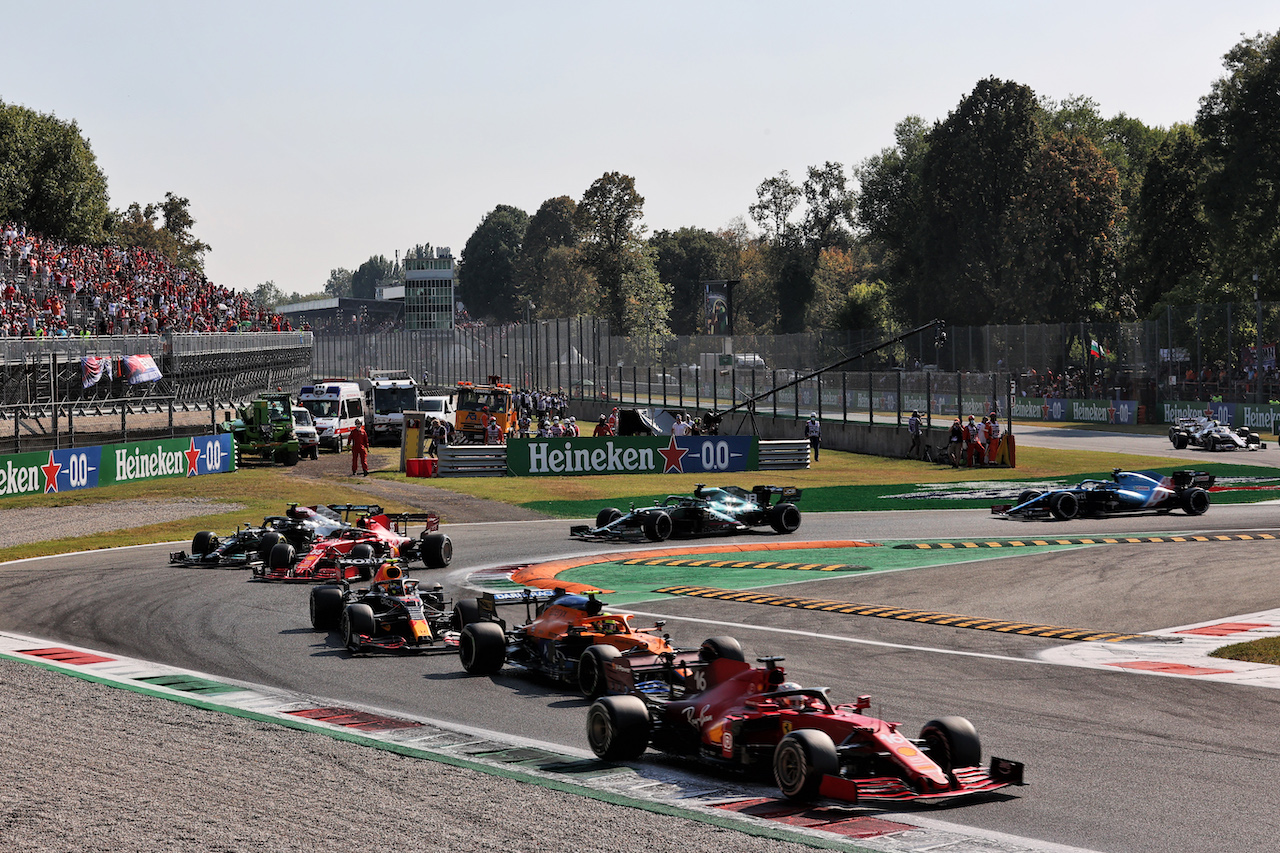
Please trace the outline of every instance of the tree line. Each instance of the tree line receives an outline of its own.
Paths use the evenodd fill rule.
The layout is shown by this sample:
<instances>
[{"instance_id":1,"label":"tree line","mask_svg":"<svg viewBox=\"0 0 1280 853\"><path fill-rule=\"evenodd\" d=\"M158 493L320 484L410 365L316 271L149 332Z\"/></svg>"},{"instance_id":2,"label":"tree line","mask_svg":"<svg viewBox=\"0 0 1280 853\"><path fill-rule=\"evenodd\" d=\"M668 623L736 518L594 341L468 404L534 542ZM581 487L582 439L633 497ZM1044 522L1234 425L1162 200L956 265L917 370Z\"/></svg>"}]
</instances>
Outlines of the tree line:
<instances>
[{"instance_id":1,"label":"tree line","mask_svg":"<svg viewBox=\"0 0 1280 853\"><path fill-rule=\"evenodd\" d=\"M497 205L467 239L459 269L460 294L473 317L505 321L590 314L607 318L628 335L702 332L704 281L734 280L735 332L776 333L821 329L910 327L937 318L963 325L1132 320L1156 316L1168 305L1280 299L1280 34L1259 34L1239 42L1224 56L1224 73L1202 98L1194 121L1163 129L1122 114L1106 119L1091 98L1041 99L1026 85L994 78L980 80L947 117L930 125L915 115L895 127L895 144L849 169L834 160L810 167L798 181L784 171L761 182L746 216L717 231L692 226L645 236L643 202L632 177L614 172L603 175L576 201L566 195L547 200L532 216L512 205Z\"/></svg>"}]
</instances>

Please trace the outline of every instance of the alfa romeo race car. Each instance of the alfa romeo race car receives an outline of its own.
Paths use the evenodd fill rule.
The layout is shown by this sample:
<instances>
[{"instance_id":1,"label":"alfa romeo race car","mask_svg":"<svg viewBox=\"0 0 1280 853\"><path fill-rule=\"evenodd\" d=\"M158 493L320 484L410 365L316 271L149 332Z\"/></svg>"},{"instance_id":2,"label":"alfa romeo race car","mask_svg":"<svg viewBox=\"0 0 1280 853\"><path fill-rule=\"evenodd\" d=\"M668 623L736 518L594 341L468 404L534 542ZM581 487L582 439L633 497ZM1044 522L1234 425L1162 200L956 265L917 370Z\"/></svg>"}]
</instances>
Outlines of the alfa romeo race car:
<instances>
[{"instance_id":1,"label":"alfa romeo race car","mask_svg":"<svg viewBox=\"0 0 1280 853\"><path fill-rule=\"evenodd\" d=\"M963 717L943 716L924 724L918 738L908 739L899 730L900 724L864 715L872 700L862 695L854 703L833 705L825 688L807 689L787 679L779 657L764 657L760 668L730 657L677 666L667 661L630 665L616 661L605 671L611 694L597 699L589 709L586 727L588 743L598 757L608 760L634 760L651 747L665 753L697 759L716 766L769 773L785 797L802 801L825 797L852 803L868 801L935 803L1023 784L1023 763L992 757L988 767L981 766L981 742L972 724Z\"/></svg>"},{"instance_id":2,"label":"alfa romeo race car","mask_svg":"<svg viewBox=\"0 0 1280 853\"><path fill-rule=\"evenodd\" d=\"M347 649L353 652L376 650L385 651L454 651L457 647L458 633L453 624L450 604L439 583L427 584L407 576L396 562L388 562L380 566L369 588L353 589L347 581L320 585L311 590L309 609L313 629L327 631L337 627Z\"/></svg>"},{"instance_id":3,"label":"alfa romeo race car","mask_svg":"<svg viewBox=\"0 0 1280 853\"><path fill-rule=\"evenodd\" d=\"M758 485L747 491L737 486L709 487L698 484L692 496L669 495L658 505L638 509L634 505L626 514L611 506L598 512L595 526L577 525L571 527L570 536L585 540L663 541L672 537L693 537L744 532L756 527L769 526L779 534L791 534L800 527L801 514L793 502L800 498L802 491L793 487Z\"/></svg>"},{"instance_id":4,"label":"alfa romeo race car","mask_svg":"<svg viewBox=\"0 0 1280 853\"><path fill-rule=\"evenodd\" d=\"M1265 449L1266 445L1257 433L1243 427L1233 430L1228 426L1207 416L1179 418L1169 431L1169 437L1174 449L1184 449L1189 446L1202 448L1209 451L1242 449L1249 450Z\"/></svg>"},{"instance_id":5,"label":"alfa romeo race car","mask_svg":"<svg viewBox=\"0 0 1280 853\"><path fill-rule=\"evenodd\" d=\"M1193 471L1174 471L1170 477L1151 471L1130 473L1114 468L1111 480L1086 479L1074 486L1046 491L1028 490L1021 493L1016 504L995 505L991 509L993 514L1024 518L1044 518L1051 516L1059 520L1068 520L1081 516L1099 516L1131 512L1148 512L1167 513L1178 508L1190 515L1200 515L1208 510L1210 503L1209 491L1215 481L1215 475Z\"/></svg>"},{"instance_id":6,"label":"alfa romeo race car","mask_svg":"<svg viewBox=\"0 0 1280 853\"><path fill-rule=\"evenodd\" d=\"M381 507L369 506L353 525L336 531L332 536L312 540L304 551L299 551L288 541L278 542L271 547L264 562L252 564L254 580L304 582L370 579L382 563L393 558L408 563L419 559L426 568L444 568L451 562L453 550L450 538L439 530L439 515L434 512L420 512L389 515L383 513ZM424 528L418 536L410 535L410 527L420 523Z\"/></svg>"},{"instance_id":7,"label":"alfa romeo race car","mask_svg":"<svg viewBox=\"0 0 1280 853\"><path fill-rule=\"evenodd\" d=\"M187 566L214 567L242 567L266 563L274 546L287 541L297 552L305 552L315 540L329 538L351 525L347 519L354 512L382 511L377 507L358 505L339 505L307 507L291 503L284 516L267 516L259 527L245 522L231 536L224 538L211 531L200 531L193 537L190 553L183 551L170 553L170 563Z\"/></svg>"},{"instance_id":8,"label":"alfa romeo race car","mask_svg":"<svg viewBox=\"0 0 1280 853\"><path fill-rule=\"evenodd\" d=\"M668 635L655 633L666 623L659 621L651 628L636 628L630 615L603 612L604 604L591 593L584 595L557 590L527 590L484 594L480 599L459 601L455 608L454 623L460 626L459 653L462 666L470 674L493 674L508 662L558 681L576 686L584 696L593 698L605 693L604 669L609 662L635 655L648 660L661 653L679 662L699 659L700 650L679 650L671 645ZM497 613L499 606L525 604L525 622L509 629ZM743 657L735 641L728 639L723 648L715 643L728 638L708 640L719 653Z\"/></svg>"}]
</instances>

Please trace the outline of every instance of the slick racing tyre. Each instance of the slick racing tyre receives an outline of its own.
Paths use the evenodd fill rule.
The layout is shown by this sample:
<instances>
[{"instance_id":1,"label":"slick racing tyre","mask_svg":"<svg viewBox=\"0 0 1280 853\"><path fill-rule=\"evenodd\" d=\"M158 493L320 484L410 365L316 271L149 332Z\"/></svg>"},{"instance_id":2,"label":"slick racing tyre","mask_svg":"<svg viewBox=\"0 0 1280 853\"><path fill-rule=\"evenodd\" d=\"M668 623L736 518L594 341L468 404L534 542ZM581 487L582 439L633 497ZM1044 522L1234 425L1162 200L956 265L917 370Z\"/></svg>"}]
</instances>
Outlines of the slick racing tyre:
<instances>
[{"instance_id":1,"label":"slick racing tyre","mask_svg":"<svg viewBox=\"0 0 1280 853\"><path fill-rule=\"evenodd\" d=\"M598 644L587 648L580 657L577 669L577 679L580 692L587 698L595 699L607 692L606 665L621 655L620 651L615 646Z\"/></svg>"},{"instance_id":2,"label":"slick racing tyre","mask_svg":"<svg viewBox=\"0 0 1280 853\"><path fill-rule=\"evenodd\" d=\"M274 546L286 540L283 534L275 530L271 530L263 534L259 541L258 546L257 554L259 561L269 564L270 556Z\"/></svg>"},{"instance_id":3,"label":"slick racing tyre","mask_svg":"<svg viewBox=\"0 0 1280 853\"><path fill-rule=\"evenodd\" d=\"M1029 502L1041 496L1042 492L1037 490L1024 490L1019 494L1016 505L1020 506Z\"/></svg>"},{"instance_id":4,"label":"slick racing tyre","mask_svg":"<svg viewBox=\"0 0 1280 853\"><path fill-rule=\"evenodd\" d=\"M1055 518L1062 521L1067 521L1076 518L1079 512L1079 500L1073 492L1060 492L1053 495L1050 499L1050 511Z\"/></svg>"},{"instance_id":5,"label":"slick racing tyre","mask_svg":"<svg viewBox=\"0 0 1280 853\"><path fill-rule=\"evenodd\" d=\"M200 531L195 534L192 541L191 552L193 556L201 556L209 554L216 549L219 543L217 536L212 531Z\"/></svg>"},{"instance_id":6,"label":"slick racing tyre","mask_svg":"<svg viewBox=\"0 0 1280 853\"><path fill-rule=\"evenodd\" d=\"M357 560L372 560L375 556L375 551L374 546L366 542L361 542L352 546L347 555L350 559ZM377 567L371 564L365 564L358 567L359 577L363 580L371 580L376 572Z\"/></svg>"},{"instance_id":7,"label":"slick racing tyre","mask_svg":"<svg viewBox=\"0 0 1280 853\"><path fill-rule=\"evenodd\" d=\"M460 632L467 626L481 621L479 605L475 599L460 599L455 604L452 611L452 628Z\"/></svg>"},{"instance_id":8,"label":"slick racing tyre","mask_svg":"<svg viewBox=\"0 0 1280 853\"><path fill-rule=\"evenodd\" d=\"M741 662L746 660L740 644L735 638L728 636L716 636L705 639L699 650L699 659L707 663L720 659L726 659Z\"/></svg>"},{"instance_id":9,"label":"slick racing tyre","mask_svg":"<svg viewBox=\"0 0 1280 853\"><path fill-rule=\"evenodd\" d=\"M622 517L623 513L619 509L612 507L603 508L597 515L596 520L596 528L604 527Z\"/></svg>"},{"instance_id":10,"label":"slick racing tyre","mask_svg":"<svg viewBox=\"0 0 1280 853\"><path fill-rule=\"evenodd\" d=\"M981 763L981 744L975 728L968 719L956 716L949 716L931 720L922 727L920 737L928 748L929 757L945 771L949 772L957 768L976 766Z\"/></svg>"},{"instance_id":11,"label":"slick racing tyre","mask_svg":"<svg viewBox=\"0 0 1280 853\"><path fill-rule=\"evenodd\" d=\"M1188 437L1186 433L1182 432L1179 432L1172 435L1171 438L1174 448L1179 450L1186 449L1188 445Z\"/></svg>"},{"instance_id":12,"label":"slick racing tyre","mask_svg":"<svg viewBox=\"0 0 1280 853\"><path fill-rule=\"evenodd\" d=\"M602 696L592 704L589 710L586 724L587 736L590 747L599 758L607 760L633 760L640 757L648 747L651 726L648 710L643 700L634 695Z\"/></svg>"},{"instance_id":13,"label":"slick racing tyre","mask_svg":"<svg viewBox=\"0 0 1280 853\"><path fill-rule=\"evenodd\" d=\"M784 736L775 749L773 759L773 771L776 784L785 797L792 800L807 801L817 798L823 776L839 774L839 762L835 745L830 736L818 729L797 729Z\"/></svg>"},{"instance_id":14,"label":"slick racing tyre","mask_svg":"<svg viewBox=\"0 0 1280 853\"><path fill-rule=\"evenodd\" d=\"M420 544L420 554L425 567L430 569L443 568L447 567L451 562L453 554L453 548L451 540L447 535L439 532L424 532L421 537Z\"/></svg>"},{"instance_id":15,"label":"slick racing tyre","mask_svg":"<svg viewBox=\"0 0 1280 853\"><path fill-rule=\"evenodd\" d=\"M670 515L666 512L656 511L645 516L642 526L644 534L650 541L660 542L669 539L673 531L673 523Z\"/></svg>"},{"instance_id":16,"label":"slick racing tyre","mask_svg":"<svg viewBox=\"0 0 1280 853\"><path fill-rule=\"evenodd\" d=\"M777 534L790 534L795 532L801 524L801 514L797 507L790 503L780 503L769 510L769 524Z\"/></svg>"},{"instance_id":17,"label":"slick racing tyre","mask_svg":"<svg viewBox=\"0 0 1280 853\"><path fill-rule=\"evenodd\" d=\"M1200 515L1205 513L1209 507L1210 499L1208 492L1200 488L1192 488L1187 491L1183 498L1183 507L1185 512L1189 515Z\"/></svg>"},{"instance_id":18,"label":"slick racing tyre","mask_svg":"<svg viewBox=\"0 0 1280 853\"><path fill-rule=\"evenodd\" d=\"M463 628L459 640L459 658L464 670L471 674L481 675L495 673L504 665L506 658L506 635L500 626L491 622L477 622Z\"/></svg>"},{"instance_id":19,"label":"slick racing tyre","mask_svg":"<svg viewBox=\"0 0 1280 853\"><path fill-rule=\"evenodd\" d=\"M356 603L348 605L344 610L340 622L340 626L346 648L353 652L359 651L361 645L360 640L361 635L372 637L377 631L372 609L369 605Z\"/></svg>"},{"instance_id":20,"label":"slick racing tyre","mask_svg":"<svg viewBox=\"0 0 1280 853\"><path fill-rule=\"evenodd\" d=\"M327 630L335 626L339 621L342 610L343 598L342 591L339 587L330 585L322 585L312 589L310 597L310 616L312 625L315 630Z\"/></svg>"},{"instance_id":21,"label":"slick racing tyre","mask_svg":"<svg viewBox=\"0 0 1280 853\"><path fill-rule=\"evenodd\" d=\"M286 541L280 541L272 547L268 555L267 564L270 569L286 569L294 563L295 553L293 546Z\"/></svg>"}]
</instances>

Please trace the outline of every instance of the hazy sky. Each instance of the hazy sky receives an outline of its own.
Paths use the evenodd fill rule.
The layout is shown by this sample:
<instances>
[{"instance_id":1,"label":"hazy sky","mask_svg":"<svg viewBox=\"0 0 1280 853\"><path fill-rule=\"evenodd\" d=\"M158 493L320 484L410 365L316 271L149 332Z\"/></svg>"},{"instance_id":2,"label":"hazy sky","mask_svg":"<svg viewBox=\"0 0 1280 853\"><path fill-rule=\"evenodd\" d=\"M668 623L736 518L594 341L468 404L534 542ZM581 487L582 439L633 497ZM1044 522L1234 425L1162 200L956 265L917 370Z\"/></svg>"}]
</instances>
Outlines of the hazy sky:
<instances>
[{"instance_id":1,"label":"hazy sky","mask_svg":"<svg viewBox=\"0 0 1280 853\"><path fill-rule=\"evenodd\" d=\"M548 197L581 195L605 171L634 176L650 231L690 226L717 229L746 214L760 182L786 169L798 183L808 166L836 160L849 168L893 143L893 127L909 114L939 120L988 75L1029 85L1041 97L1090 96L1105 116L1123 113L1160 127L1194 119L1199 100L1223 73L1221 57L1244 36L1280 29L1280 9L1273 0L1042 3L1034 2L605 2L243 2L0 0L0 99L78 122L108 179L112 208L162 200L166 191L190 198L196 236L212 245L205 271L217 283L245 289L271 279L287 294L319 292L330 271L426 242L460 252L475 226L499 203L534 212Z\"/></svg>"}]
</instances>

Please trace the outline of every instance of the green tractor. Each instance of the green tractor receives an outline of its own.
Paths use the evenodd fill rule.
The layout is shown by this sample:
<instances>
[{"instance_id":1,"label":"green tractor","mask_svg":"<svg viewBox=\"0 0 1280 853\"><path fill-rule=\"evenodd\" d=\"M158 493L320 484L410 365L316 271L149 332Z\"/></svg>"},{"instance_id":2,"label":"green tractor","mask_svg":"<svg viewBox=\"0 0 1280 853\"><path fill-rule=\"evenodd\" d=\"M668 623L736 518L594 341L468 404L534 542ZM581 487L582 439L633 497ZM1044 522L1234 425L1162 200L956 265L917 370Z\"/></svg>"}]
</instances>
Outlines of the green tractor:
<instances>
[{"instance_id":1,"label":"green tractor","mask_svg":"<svg viewBox=\"0 0 1280 853\"><path fill-rule=\"evenodd\" d=\"M295 466L300 458L300 446L293 421L291 396L286 393L268 393L262 395L237 411L237 419L225 421L218 425L218 432L233 434L237 466L246 457L255 457L289 466Z\"/></svg>"}]
</instances>

